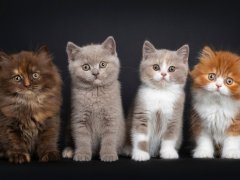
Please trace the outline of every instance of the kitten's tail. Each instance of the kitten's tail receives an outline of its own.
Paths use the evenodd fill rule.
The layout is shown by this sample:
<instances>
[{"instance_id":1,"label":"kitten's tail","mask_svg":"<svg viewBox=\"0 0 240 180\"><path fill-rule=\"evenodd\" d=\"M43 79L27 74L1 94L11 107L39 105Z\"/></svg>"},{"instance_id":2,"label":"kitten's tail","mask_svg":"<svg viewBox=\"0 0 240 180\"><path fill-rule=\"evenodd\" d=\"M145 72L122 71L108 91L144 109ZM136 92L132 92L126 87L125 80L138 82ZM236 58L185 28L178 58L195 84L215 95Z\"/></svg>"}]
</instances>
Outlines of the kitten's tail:
<instances>
[{"instance_id":1,"label":"kitten's tail","mask_svg":"<svg viewBox=\"0 0 240 180\"><path fill-rule=\"evenodd\" d=\"M73 148L71 147L67 147L63 150L62 155L62 157L65 158L73 158Z\"/></svg>"}]
</instances>

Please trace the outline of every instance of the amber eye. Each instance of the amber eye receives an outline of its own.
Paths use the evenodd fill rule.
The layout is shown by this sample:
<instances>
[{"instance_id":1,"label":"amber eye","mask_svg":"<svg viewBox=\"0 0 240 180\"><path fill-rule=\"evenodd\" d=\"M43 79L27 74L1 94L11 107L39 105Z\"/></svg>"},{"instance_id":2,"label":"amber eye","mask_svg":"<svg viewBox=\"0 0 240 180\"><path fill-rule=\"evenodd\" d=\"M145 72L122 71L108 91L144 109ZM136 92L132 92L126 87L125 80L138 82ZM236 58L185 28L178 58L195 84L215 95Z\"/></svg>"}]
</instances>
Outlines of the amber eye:
<instances>
[{"instance_id":1,"label":"amber eye","mask_svg":"<svg viewBox=\"0 0 240 180\"><path fill-rule=\"evenodd\" d=\"M226 80L226 84L229 85L233 84L233 79L228 77Z\"/></svg>"},{"instance_id":2,"label":"amber eye","mask_svg":"<svg viewBox=\"0 0 240 180\"><path fill-rule=\"evenodd\" d=\"M18 82L22 80L21 76L19 75L17 75L13 77L14 80Z\"/></svg>"},{"instance_id":3,"label":"amber eye","mask_svg":"<svg viewBox=\"0 0 240 180\"><path fill-rule=\"evenodd\" d=\"M153 68L155 71L159 71L160 69L159 65L158 64L154 64L153 67Z\"/></svg>"},{"instance_id":4,"label":"amber eye","mask_svg":"<svg viewBox=\"0 0 240 180\"><path fill-rule=\"evenodd\" d=\"M101 61L99 65L100 68L105 68L107 66L107 62Z\"/></svg>"},{"instance_id":5,"label":"amber eye","mask_svg":"<svg viewBox=\"0 0 240 180\"><path fill-rule=\"evenodd\" d=\"M209 73L208 75L208 79L212 81L214 81L216 78L216 74L214 73Z\"/></svg>"},{"instance_id":6,"label":"amber eye","mask_svg":"<svg viewBox=\"0 0 240 180\"><path fill-rule=\"evenodd\" d=\"M33 73L32 76L34 79L39 79L40 75L37 73Z\"/></svg>"},{"instance_id":7,"label":"amber eye","mask_svg":"<svg viewBox=\"0 0 240 180\"><path fill-rule=\"evenodd\" d=\"M176 68L174 67L176 66L170 66L168 69L169 72L174 72Z\"/></svg>"},{"instance_id":8,"label":"amber eye","mask_svg":"<svg viewBox=\"0 0 240 180\"><path fill-rule=\"evenodd\" d=\"M90 70L90 68L89 64L84 64L82 67L83 70L86 71Z\"/></svg>"}]
</instances>

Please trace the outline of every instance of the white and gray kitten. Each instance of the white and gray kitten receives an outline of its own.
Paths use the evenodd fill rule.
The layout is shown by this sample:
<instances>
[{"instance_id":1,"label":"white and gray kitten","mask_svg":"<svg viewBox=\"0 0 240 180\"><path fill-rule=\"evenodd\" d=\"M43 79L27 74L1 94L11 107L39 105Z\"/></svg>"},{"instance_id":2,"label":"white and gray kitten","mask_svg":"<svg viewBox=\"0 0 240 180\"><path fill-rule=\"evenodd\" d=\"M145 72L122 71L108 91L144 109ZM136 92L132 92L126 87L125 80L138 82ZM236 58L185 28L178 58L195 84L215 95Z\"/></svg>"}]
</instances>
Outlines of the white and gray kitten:
<instances>
[{"instance_id":1,"label":"white and gray kitten","mask_svg":"<svg viewBox=\"0 0 240 180\"><path fill-rule=\"evenodd\" d=\"M188 73L188 66L189 46L185 45L176 51L172 51L164 49L157 50L149 41L145 41L143 47L143 57L140 66L140 75L142 83L138 91L134 104L134 106L129 114L128 121L131 121L131 127L132 159L138 161L145 161L150 159L150 157L154 157L160 155L161 158L166 159L175 159L179 157L177 150L181 144L182 135L183 113L185 97L184 86L185 86Z\"/></svg>"},{"instance_id":2,"label":"white and gray kitten","mask_svg":"<svg viewBox=\"0 0 240 180\"><path fill-rule=\"evenodd\" d=\"M63 157L73 158L76 161L87 161L91 160L92 156L100 154L100 159L103 161L114 161L118 159L118 155L122 149L125 137L125 125L120 92L120 84L118 80L120 65L116 50L116 44L113 37L109 37L101 44L95 45L95 44L82 47L79 47L71 42L68 42L67 47L67 51L69 62L69 69L72 81L72 108L71 123L72 135L75 147L74 154L69 147L64 150Z\"/></svg>"}]
</instances>

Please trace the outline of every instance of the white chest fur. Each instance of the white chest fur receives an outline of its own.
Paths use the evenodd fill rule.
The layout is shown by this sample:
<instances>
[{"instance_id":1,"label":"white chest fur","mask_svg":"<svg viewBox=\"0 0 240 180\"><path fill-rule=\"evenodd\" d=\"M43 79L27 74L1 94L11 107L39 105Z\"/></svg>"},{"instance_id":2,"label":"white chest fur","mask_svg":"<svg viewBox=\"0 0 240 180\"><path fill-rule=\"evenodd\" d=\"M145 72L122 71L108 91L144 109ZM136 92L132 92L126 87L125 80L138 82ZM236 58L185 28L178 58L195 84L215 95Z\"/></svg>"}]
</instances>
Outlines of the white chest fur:
<instances>
[{"instance_id":1,"label":"white chest fur","mask_svg":"<svg viewBox=\"0 0 240 180\"><path fill-rule=\"evenodd\" d=\"M203 123L204 127L211 133L216 143L222 143L225 137L225 132L226 130L230 125L232 121L235 117L239 111L240 103L240 102L233 100L231 97L215 95L212 95L212 93L204 92L201 90L196 91L198 92L193 92L193 102L194 108L198 113L201 118L204 122Z\"/></svg>"}]
</instances>

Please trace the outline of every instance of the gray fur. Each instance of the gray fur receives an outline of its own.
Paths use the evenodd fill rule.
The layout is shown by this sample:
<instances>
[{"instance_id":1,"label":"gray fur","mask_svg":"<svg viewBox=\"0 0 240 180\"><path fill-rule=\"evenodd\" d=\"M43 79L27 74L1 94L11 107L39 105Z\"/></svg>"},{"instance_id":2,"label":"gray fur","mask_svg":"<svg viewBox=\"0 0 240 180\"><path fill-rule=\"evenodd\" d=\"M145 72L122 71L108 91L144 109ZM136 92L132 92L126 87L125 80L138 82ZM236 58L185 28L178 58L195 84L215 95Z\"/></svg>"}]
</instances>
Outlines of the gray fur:
<instances>
[{"instance_id":1,"label":"gray fur","mask_svg":"<svg viewBox=\"0 0 240 180\"><path fill-rule=\"evenodd\" d=\"M75 150L73 154L73 159L76 161L87 161L91 160L92 156L100 154L100 159L103 161L114 161L118 159L118 154L121 152L125 137L125 125L120 92L120 84L118 80L120 65L116 50L116 45L113 37L109 37L101 44L94 44L82 47L80 47L70 42L67 45L67 52L69 60L69 69L72 80L72 111L71 122L72 134L75 145ZM85 72L82 67L85 64L90 64L91 69ZM108 65L104 68L100 68L99 64L103 61ZM70 154L68 148L68 153L66 156Z\"/></svg>"}]
</instances>

